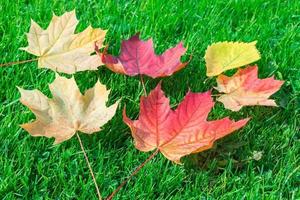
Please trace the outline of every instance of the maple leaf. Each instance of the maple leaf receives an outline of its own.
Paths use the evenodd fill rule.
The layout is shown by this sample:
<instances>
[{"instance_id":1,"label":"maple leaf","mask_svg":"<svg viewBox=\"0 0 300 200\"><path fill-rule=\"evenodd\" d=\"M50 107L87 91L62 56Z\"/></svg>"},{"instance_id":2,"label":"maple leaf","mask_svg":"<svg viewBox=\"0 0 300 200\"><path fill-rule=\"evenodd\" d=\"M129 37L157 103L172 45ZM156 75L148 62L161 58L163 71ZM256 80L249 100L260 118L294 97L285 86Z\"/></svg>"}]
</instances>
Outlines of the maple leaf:
<instances>
[{"instance_id":1,"label":"maple leaf","mask_svg":"<svg viewBox=\"0 0 300 200\"><path fill-rule=\"evenodd\" d=\"M211 148L215 140L225 136L242 127L247 123L249 119L244 119L236 122L232 121L228 118L212 121L206 121L208 115L214 104L211 97L210 92L200 93L193 93L189 91L183 100L174 112L170 107L169 100L161 89L160 83L147 97L141 97L140 104L140 114L138 120L133 121L127 117L125 108L123 112L123 120L130 128L134 139L136 148L145 152L157 149L167 158L178 163L180 162L180 158L186 155L202 151Z\"/></svg>"},{"instance_id":2,"label":"maple leaf","mask_svg":"<svg viewBox=\"0 0 300 200\"><path fill-rule=\"evenodd\" d=\"M69 139L78 131L89 134L99 131L101 126L108 122L114 115L118 104L118 102L106 108L105 102L107 101L109 93L105 86L97 82L94 87L86 91L84 95L81 94L75 81L74 78L68 79L57 75L57 76L53 83L49 85L50 90L54 98L49 99L38 90L26 90L19 88L21 95L20 102L26 106L35 114L36 118L34 122L21 125L21 127L27 131L33 136L55 137L55 145Z\"/></svg>"},{"instance_id":3,"label":"maple leaf","mask_svg":"<svg viewBox=\"0 0 300 200\"><path fill-rule=\"evenodd\" d=\"M243 106L254 105L277 106L274 100L268 98L274 93L279 90L282 85L284 81L275 80L274 77L263 79L258 79L258 68L255 64L255 66L249 66L244 69L240 69L231 77L223 75L218 76L217 81L218 86L215 89L224 94L217 98L217 100L223 103L226 108L231 110L236 111L240 110Z\"/></svg>"},{"instance_id":4,"label":"maple leaf","mask_svg":"<svg viewBox=\"0 0 300 200\"><path fill-rule=\"evenodd\" d=\"M65 13L59 17L54 15L47 29L43 30L37 23L32 20L30 30L27 34L28 46L21 49L26 51L31 54L38 56L38 66L42 68L45 67L53 70L70 74L80 71L89 70L96 70L98 66L103 65L101 61L97 55L90 55L94 52L95 42L99 48L102 47L102 44L105 37L106 31L98 28L94 29L90 26L85 29L84 31L77 34L73 34L79 21L76 19L75 10Z\"/></svg>"},{"instance_id":5,"label":"maple leaf","mask_svg":"<svg viewBox=\"0 0 300 200\"><path fill-rule=\"evenodd\" d=\"M125 74L130 76L134 76L140 74L149 76L153 78L161 77L165 76L169 76L186 66L188 62L181 63L180 59L182 55L186 52L186 48L183 47L183 43L181 42L174 47L167 50L161 55L156 55L153 48L153 43L152 39L145 41L140 40L138 33L129 39L122 41L121 48L121 54L117 57L104 53L102 57L102 62L111 70L117 73Z\"/></svg>"},{"instance_id":6,"label":"maple leaf","mask_svg":"<svg viewBox=\"0 0 300 200\"><path fill-rule=\"evenodd\" d=\"M256 41L250 43L236 42L221 42L215 43L209 46L206 51L205 56L206 65L207 71L207 76L214 76L218 75L227 70L237 68L251 63L256 61L260 59L260 54L256 47Z\"/></svg>"}]
</instances>

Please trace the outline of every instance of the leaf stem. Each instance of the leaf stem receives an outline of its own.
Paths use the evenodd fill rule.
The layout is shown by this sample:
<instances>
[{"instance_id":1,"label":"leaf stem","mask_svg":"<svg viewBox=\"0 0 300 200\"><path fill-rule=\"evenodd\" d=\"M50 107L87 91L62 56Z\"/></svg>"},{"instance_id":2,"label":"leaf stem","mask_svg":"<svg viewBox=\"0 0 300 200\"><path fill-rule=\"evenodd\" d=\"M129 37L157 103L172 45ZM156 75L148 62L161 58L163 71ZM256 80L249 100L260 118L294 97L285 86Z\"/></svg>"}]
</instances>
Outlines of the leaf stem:
<instances>
[{"instance_id":1,"label":"leaf stem","mask_svg":"<svg viewBox=\"0 0 300 200\"><path fill-rule=\"evenodd\" d=\"M145 98L147 95L147 93L144 81L143 77L144 76L140 74L140 81L142 85Z\"/></svg>"},{"instance_id":2,"label":"leaf stem","mask_svg":"<svg viewBox=\"0 0 300 200\"><path fill-rule=\"evenodd\" d=\"M37 59L39 58L34 58L32 59L20 61L15 61L6 63L0 64L0 67L13 66L11 65L22 64L27 63L35 61L39 60Z\"/></svg>"},{"instance_id":3,"label":"leaf stem","mask_svg":"<svg viewBox=\"0 0 300 200\"><path fill-rule=\"evenodd\" d=\"M78 139L79 143L85 158L87 164L91 175L96 189L98 197L99 200L103 200L102 199L99 188L96 181L93 170L92 169L92 168L87 155L85 150L83 146L83 144L78 133L76 133L76 135Z\"/></svg>"},{"instance_id":4,"label":"leaf stem","mask_svg":"<svg viewBox=\"0 0 300 200\"><path fill-rule=\"evenodd\" d=\"M147 159L136 168L127 179L122 182L109 196L106 200L112 200L112 199L117 192L134 176L142 169L145 165L146 164L153 158L156 156L159 151L158 148L154 153L150 155Z\"/></svg>"}]
</instances>

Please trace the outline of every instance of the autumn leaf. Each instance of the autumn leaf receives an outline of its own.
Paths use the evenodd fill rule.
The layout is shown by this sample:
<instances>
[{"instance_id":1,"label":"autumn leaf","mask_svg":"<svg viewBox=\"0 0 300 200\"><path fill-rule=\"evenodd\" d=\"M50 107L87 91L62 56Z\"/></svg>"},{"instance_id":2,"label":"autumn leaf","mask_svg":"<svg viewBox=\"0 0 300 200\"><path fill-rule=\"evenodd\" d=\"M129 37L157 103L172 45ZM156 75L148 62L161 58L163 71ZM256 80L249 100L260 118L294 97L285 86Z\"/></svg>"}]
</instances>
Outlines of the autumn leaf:
<instances>
[{"instance_id":1,"label":"autumn leaf","mask_svg":"<svg viewBox=\"0 0 300 200\"><path fill-rule=\"evenodd\" d=\"M264 79L258 79L258 66L249 66L244 69L240 69L231 77L220 75L217 79L218 86L216 88L219 92L223 93L217 100L224 104L225 108L229 109L233 111L238 111L244 106L255 105L272 106L276 106L275 101L268 98L273 94L280 89L284 81L276 80L272 77Z\"/></svg>"},{"instance_id":2,"label":"autumn leaf","mask_svg":"<svg viewBox=\"0 0 300 200\"><path fill-rule=\"evenodd\" d=\"M152 39L145 41L140 40L138 33L129 39L122 42L121 47L121 54L117 57L104 53L102 57L102 62L111 70L117 73L125 74L130 76L134 76L140 74L149 76L153 78L161 77L165 76L169 76L186 66L188 62L184 63L181 63L180 59L182 55L186 52L186 48L183 47L183 43L181 42L176 46L167 50L161 55L156 55L153 48L153 43Z\"/></svg>"},{"instance_id":3,"label":"autumn leaf","mask_svg":"<svg viewBox=\"0 0 300 200\"><path fill-rule=\"evenodd\" d=\"M99 29L100 28L94 29L90 26L86 28L83 32L77 34L73 34L79 21L76 19L75 10L66 13L59 17L54 15L47 29L43 30L37 23L32 20L30 30L27 34L28 46L22 49L33 55L38 56L38 66L42 68L44 67L56 71L72 74L78 71L91 70L96 70L98 66L103 64L97 55L90 55L94 52L95 42L99 48L102 47L102 44L105 37L106 31Z\"/></svg>"},{"instance_id":4,"label":"autumn leaf","mask_svg":"<svg viewBox=\"0 0 300 200\"><path fill-rule=\"evenodd\" d=\"M48 98L38 90L26 90L19 88L21 95L21 103L28 107L35 115L36 119L34 122L21 125L21 127L27 131L33 136L44 136L49 138L54 137L55 139L55 145L69 139L78 131L88 134L91 134L100 130L100 127L106 123L114 116L118 103L116 103L109 107L106 107L105 102L107 101L109 93L105 86L97 82L94 87L86 91L84 95L81 94L75 81L74 78L68 79L57 75L57 76L53 83L49 85L50 90L53 96L51 99Z\"/></svg>"},{"instance_id":5,"label":"autumn leaf","mask_svg":"<svg viewBox=\"0 0 300 200\"><path fill-rule=\"evenodd\" d=\"M193 93L189 91L183 100L175 111L170 108L169 99L166 97L161 89L160 83L147 97L141 97L140 104L140 114L138 120L133 121L126 116L126 112L124 108L123 116L124 122L130 127L135 143L136 148L145 152L157 149L167 158L178 163L180 162L180 158L186 155L206 150L212 147L214 141L225 136L242 127L247 123L249 119L245 119L235 122L228 118L212 121L206 121L207 117L214 104L211 97L210 92L200 93Z\"/></svg>"},{"instance_id":6,"label":"autumn leaf","mask_svg":"<svg viewBox=\"0 0 300 200\"><path fill-rule=\"evenodd\" d=\"M250 43L236 42L221 42L215 43L208 47L205 54L205 59L207 71L207 76L214 76L218 75L227 70L236 68L247 65L260 59L260 54L256 47L256 41Z\"/></svg>"}]
</instances>

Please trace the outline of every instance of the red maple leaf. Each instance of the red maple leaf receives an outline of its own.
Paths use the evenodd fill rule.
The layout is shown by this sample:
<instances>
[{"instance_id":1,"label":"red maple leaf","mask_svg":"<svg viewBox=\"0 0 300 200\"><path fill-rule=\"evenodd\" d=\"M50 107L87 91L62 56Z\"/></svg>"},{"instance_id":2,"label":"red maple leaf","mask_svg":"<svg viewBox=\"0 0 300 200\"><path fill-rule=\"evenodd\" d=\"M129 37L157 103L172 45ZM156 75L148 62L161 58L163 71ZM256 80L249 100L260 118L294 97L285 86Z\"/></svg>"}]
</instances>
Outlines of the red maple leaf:
<instances>
[{"instance_id":1,"label":"red maple leaf","mask_svg":"<svg viewBox=\"0 0 300 200\"><path fill-rule=\"evenodd\" d=\"M119 56L115 57L104 52L102 56L102 62L111 70L118 73L125 74L130 76L141 75L146 75L154 78L172 75L175 72L181 69L186 66L188 62L182 63L180 60L181 56L186 52L186 48L183 47L183 43L181 42L174 47L167 50L161 55L156 55L154 51L152 38L146 41L140 40L138 33L129 39L122 41L121 48L121 52Z\"/></svg>"},{"instance_id":2,"label":"red maple leaf","mask_svg":"<svg viewBox=\"0 0 300 200\"><path fill-rule=\"evenodd\" d=\"M138 120L133 121L127 117L125 108L123 114L123 121L130 127L134 139L136 148L145 152L153 150L157 148L162 154L170 160L177 162L180 162L180 158L186 155L202 151L211 148L213 144L216 140L225 136L242 127L248 122L249 118L235 122L226 117L222 119L213 121L206 121L207 117L214 105L210 92L200 93L193 93L189 91L176 110L172 110L169 104L169 100L161 89L160 83L147 97L141 97L140 104L140 114Z\"/></svg>"}]
</instances>

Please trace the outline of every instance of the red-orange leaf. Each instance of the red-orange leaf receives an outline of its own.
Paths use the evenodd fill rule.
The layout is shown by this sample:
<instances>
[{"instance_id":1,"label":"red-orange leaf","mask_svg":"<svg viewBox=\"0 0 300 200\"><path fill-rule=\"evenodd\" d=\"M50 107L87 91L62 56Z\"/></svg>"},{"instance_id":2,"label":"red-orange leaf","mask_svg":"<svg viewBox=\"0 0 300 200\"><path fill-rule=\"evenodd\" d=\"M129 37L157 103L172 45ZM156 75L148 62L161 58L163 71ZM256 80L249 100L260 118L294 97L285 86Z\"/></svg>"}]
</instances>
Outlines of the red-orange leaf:
<instances>
[{"instance_id":1,"label":"red-orange leaf","mask_svg":"<svg viewBox=\"0 0 300 200\"><path fill-rule=\"evenodd\" d=\"M215 88L220 92L225 93L220 96L217 100L223 103L226 108L231 110L236 111L240 110L243 106L254 105L277 106L274 100L268 98L277 91L278 91L284 82L285 81L276 80L272 77L264 79L260 79L257 77L258 71L258 66L249 66L244 69L240 69L231 77L220 75L217 79L218 87Z\"/></svg>"},{"instance_id":2,"label":"red-orange leaf","mask_svg":"<svg viewBox=\"0 0 300 200\"><path fill-rule=\"evenodd\" d=\"M149 76L153 78L166 76L170 76L170 75L186 66L187 63L181 63L180 59L182 55L186 52L186 48L184 48L182 42L181 42L176 46L167 50L161 55L156 55L154 51L152 38L146 41L141 41L137 33L128 40L124 40L121 45L121 51L120 56L116 57L104 53L102 57L102 62L106 64L109 69L115 72L125 74L130 76L134 76L140 74Z\"/></svg>"},{"instance_id":3,"label":"red-orange leaf","mask_svg":"<svg viewBox=\"0 0 300 200\"><path fill-rule=\"evenodd\" d=\"M158 148L162 154L170 160L177 162L180 162L180 158L189 154L202 151L209 148L213 145L214 141L244 126L249 119L245 119L235 122L228 118L212 121L206 121L207 117L214 104L211 97L210 92L200 93L196 93L188 92L185 98L175 111L170 108L169 101L165 96L160 84L146 97L141 97L140 104L140 114L138 120L133 121L128 118L124 108L123 117L124 122L130 127L135 143L137 149L147 152Z\"/></svg>"}]
</instances>

